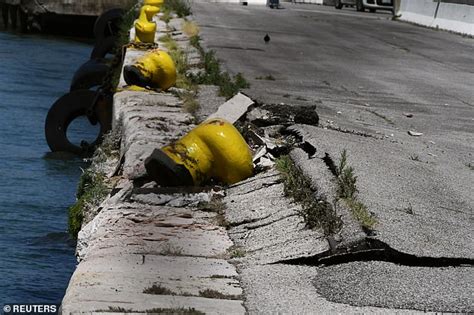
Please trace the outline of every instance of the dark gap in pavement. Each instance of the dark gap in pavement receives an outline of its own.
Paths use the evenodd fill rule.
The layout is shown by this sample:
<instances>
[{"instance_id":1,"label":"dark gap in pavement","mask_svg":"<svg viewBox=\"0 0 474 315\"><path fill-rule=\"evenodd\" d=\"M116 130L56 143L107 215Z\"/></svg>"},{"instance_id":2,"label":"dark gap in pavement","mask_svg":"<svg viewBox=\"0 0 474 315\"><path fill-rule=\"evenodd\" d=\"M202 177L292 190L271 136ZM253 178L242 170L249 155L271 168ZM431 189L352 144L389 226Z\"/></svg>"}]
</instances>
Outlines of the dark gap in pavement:
<instances>
[{"instance_id":1,"label":"dark gap in pavement","mask_svg":"<svg viewBox=\"0 0 474 315\"><path fill-rule=\"evenodd\" d=\"M429 267L436 268L449 267L474 266L474 260L467 258L435 257L416 256L398 251L392 248L383 242L371 238L367 238L348 248L338 248L335 252L328 251L312 256L279 261L271 264L307 265L308 266L329 266L343 264L352 262L373 261L379 261L390 262L401 266L418 267Z\"/></svg>"}]
</instances>

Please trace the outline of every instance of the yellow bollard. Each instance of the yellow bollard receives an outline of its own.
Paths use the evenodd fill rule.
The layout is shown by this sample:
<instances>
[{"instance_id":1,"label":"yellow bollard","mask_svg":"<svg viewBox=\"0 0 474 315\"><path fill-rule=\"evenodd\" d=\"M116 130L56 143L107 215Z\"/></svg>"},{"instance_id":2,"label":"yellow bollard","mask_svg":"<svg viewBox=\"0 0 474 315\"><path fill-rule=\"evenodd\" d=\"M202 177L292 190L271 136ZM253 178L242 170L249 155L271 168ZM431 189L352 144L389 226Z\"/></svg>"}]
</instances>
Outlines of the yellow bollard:
<instances>
[{"instance_id":1,"label":"yellow bollard","mask_svg":"<svg viewBox=\"0 0 474 315\"><path fill-rule=\"evenodd\" d=\"M161 9L162 4L163 6L164 0L145 0L144 3L144 5L149 5L157 7L159 9Z\"/></svg>"},{"instance_id":2,"label":"yellow bollard","mask_svg":"<svg viewBox=\"0 0 474 315\"><path fill-rule=\"evenodd\" d=\"M159 88L162 90L166 90L176 84L176 69L173 61L169 54L156 48L138 59L133 65L128 65L124 67L124 79L128 85L135 85L143 87Z\"/></svg>"},{"instance_id":3,"label":"yellow bollard","mask_svg":"<svg viewBox=\"0 0 474 315\"><path fill-rule=\"evenodd\" d=\"M199 185L208 181L212 178L227 184L232 184L250 177L253 173L253 166L251 152L246 142L237 129L231 124L223 119L216 118L203 122L179 140L161 149L155 149L150 157L146 159L145 164L148 175L159 184L163 186L176 186Z\"/></svg>"},{"instance_id":4,"label":"yellow bollard","mask_svg":"<svg viewBox=\"0 0 474 315\"><path fill-rule=\"evenodd\" d=\"M147 5L141 6L139 18L134 22L135 28L135 41L137 42L150 43L154 43L156 30L156 23L152 21L153 16L159 12L159 8L155 6Z\"/></svg>"}]
</instances>

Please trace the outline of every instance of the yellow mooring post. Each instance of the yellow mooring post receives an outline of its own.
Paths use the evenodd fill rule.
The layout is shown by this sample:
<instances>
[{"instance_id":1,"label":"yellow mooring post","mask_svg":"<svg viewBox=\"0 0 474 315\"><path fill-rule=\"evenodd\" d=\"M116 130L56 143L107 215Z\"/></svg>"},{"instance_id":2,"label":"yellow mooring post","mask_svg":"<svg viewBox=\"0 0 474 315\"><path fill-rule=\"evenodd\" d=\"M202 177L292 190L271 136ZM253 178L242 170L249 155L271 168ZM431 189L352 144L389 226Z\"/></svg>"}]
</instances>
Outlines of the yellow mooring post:
<instances>
[{"instance_id":1,"label":"yellow mooring post","mask_svg":"<svg viewBox=\"0 0 474 315\"><path fill-rule=\"evenodd\" d=\"M147 87L158 88L162 90L166 90L175 85L177 76L174 62L168 53L158 49L154 49L137 59L135 63L124 67L124 79L128 85L135 85L143 87Z\"/></svg>"},{"instance_id":2,"label":"yellow mooring post","mask_svg":"<svg viewBox=\"0 0 474 315\"><path fill-rule=\"evenodd\" d=\"M159 9L161 9L162 4L163 6L164 0L145 0L144 3L144 5L149 5L157 7Z\"/></svg>"},{"instance_id":3,"label":"yellow mooring post","mask_svg":"<svg viewBox=\"0 0 474 315\"><path fill-rule=\"evenodd\" d=\"M253 173L252 155L248 146L243 137L235 127L224 119L217 118L203 122L179 140L160 149L155 149L150 157L146 159L145 164L148 175L161 186L181 186L200 185L207 182L212 178L227 184L232 184L250 177Z\"/></svg>"},{"instance_id":4,"label":"yellow mooring post","mask_svg":"<svg viewBox=\"0 0 474 315\"><path fill-rule=\"evenodd\" d=\"M137 42L150 43L154 43L156 30L156 23L152 21L154 15L158 13L160 9L158 7L150 5L145 5L141 7L140 12L139 18L135 22L135 41Z\"/></svg>"}]
</instances>

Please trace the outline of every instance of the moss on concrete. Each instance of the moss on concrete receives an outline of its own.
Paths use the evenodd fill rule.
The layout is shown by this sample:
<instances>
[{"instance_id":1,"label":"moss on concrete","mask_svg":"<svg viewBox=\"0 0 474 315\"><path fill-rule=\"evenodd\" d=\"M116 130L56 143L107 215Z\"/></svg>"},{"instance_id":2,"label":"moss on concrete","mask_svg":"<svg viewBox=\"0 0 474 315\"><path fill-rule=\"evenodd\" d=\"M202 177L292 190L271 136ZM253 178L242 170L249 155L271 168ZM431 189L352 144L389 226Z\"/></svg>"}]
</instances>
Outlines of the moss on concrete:
<instances>
[{"instance_id":1,"label":"moss on concrete","mask_svg":"<svg viewBox=\"0 0 474 315\"><path fill-rule=\"evenodd\" d=\"M112 184L107 178L104 170L102 166L107 160L118 160L119 156L121 133L121 127L116 125L116 128L104 136L100 146L96 150L92 158L90 167L84 170L79 180L76 196L77 200L75 204L70 207L68 213L68 229L70 236L76 239L81 228L84 217L84 211L99 206L110 192Z\"/></svg>"},{"instance_id":2,"label":"moss on concrete","mask_svg":"<svg viewBox=\"0 0 474 315\"><path fill-rule=\"evenodd\" d=\"M97 207L105 198L109 193L111 189L105 184L105 175L92 169L88 169L83 172L79 181L77 195L77 202L69 208L68 223L69 228L68 228L70 236L76 239L79 231L80 231L84 217L84 213L85 209Z\"/></svg>"}]
</instances>

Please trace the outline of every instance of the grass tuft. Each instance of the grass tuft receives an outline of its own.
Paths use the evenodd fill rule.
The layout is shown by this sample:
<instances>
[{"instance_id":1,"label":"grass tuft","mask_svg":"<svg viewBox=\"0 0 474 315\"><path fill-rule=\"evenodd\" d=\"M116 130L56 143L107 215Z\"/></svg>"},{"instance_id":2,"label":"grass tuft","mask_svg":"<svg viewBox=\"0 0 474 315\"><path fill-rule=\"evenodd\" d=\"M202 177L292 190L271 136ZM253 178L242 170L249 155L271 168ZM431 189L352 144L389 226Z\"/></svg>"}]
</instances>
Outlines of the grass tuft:
<instances>
[{"instance_id":1,"label":"grass tuft","mask_svg":"<svg viewBox=\"0 0 474 315\"><path fill-rule=\"evenodd\" d=\"M354 168L347 166L347 153L345 149L341 154L340 162L336 169L338 188L338 197L343 199L348 198L354 198L357 192L356 183L357 178L354 174Z\"/></svg>"},{"instance_id":2,"label":"grass tuft","mask_svg":"<svg viewBox=\"0 0 474 315\"><path fill-rule=\"evenodd\" d=\"M164 286L154 284L154 285L150 287L143 290L143 293L147 294L160 295L176 295L176 293L167 288L163 287Z\"/></svg>"},{"instance_id":3,"label":"grass tuft","mask_svg":"<svg viewBox=\"0 0 474 315\"><path fill-rule=\"evenodd\" d=\"M206 202L200 202L198 205L198 210L208 212L213 212L219 214L224 214L224 213L226 209L226 204L221 200L223 199L218 197L214 196L213 196L210 201Z\"/></svg>"},{"instance_id":4,"label":"grass tuft","mask_svg":"<svg viewBox=\"0 0 474 315\"><path fill-rule=\"evenodd\" d=\"M181 99L183 102L183 109L195 117L200 108L200 105L198 101L197 102L197 97L196 92L192 91L185 91L187 92L179 93L178 95Z\"/></svg>"},{"instance_id":5,"label":"grass tuft","mask_svg":"<svg viewBox=\"0 0 474 315\"><path fill-rule=\"evenodd\" d=\"M351 210L352 214L357 221L364 227L370 230L374 230L373 229L377 223L377 221L374 217L368 210L366 206L361 202L355 199L344 199L347 205Z\"/></svg>"},{"instance_id":6,"label":"grass tuft","mask_svg":"<svg viewBox=\"0 0 474 315\"><path fill-rule=\"evenodd\" d=\"M185 90L182 92L177 93L177 95L183 102L183 109L195 117L200 107L200 105L197 99L198 88L197 84L192 81L187 75L187 71L189 70L188 58L186 53L180 49L175 40L169 35L165 35L159 39L164 45L168 50L168 52L173 60L174 61L177 73L176 87Z\"/></svg>"},{"instance_id":7,"label":"grass tuft","mask_svg":"<svg viewBox=\"0 0 474 315\"><path fill-rule=\"evenodd\" d=\"M233 245L230 249L229 247L230 257L231 258L240 258L244 257L246 253L244 249L242 247Z\"/></svg>"},{"instance_id":8,"label":"grass tuft","mask_svg":"<svg viewBox=\"0 0 474 315\"><path fill-rule=\"evenodd\" d=\"M183 33L184 33L189 37L191 38L199 35L200 30L198 26L195 22L186 20L186 21L183 22L182 29Z\"/></svg>"},{"instance_id":9,"label":"grass tuft","mask_svg":"<svg viewBox=\"0 0 474 315\"><path fill-rule=\"evenodd\" d=\"M230 223L226 220L225 216L226 204L221 200L223 199L217 196L213 196L209 202L200 202L198 205L198 210L208 212L212 212L217 214L214 218L214 223L219 226L226 228L226 229L230 227Z\"/></svg>"},{"instance_id":10,"label":"grass tuft","mask_svg":"<svg viewBox=\"0 0 474 315\"><path fill-rule=\"evenodd\" d=\"M203 66L204 70L202 73L189 77L195 84L206 84L219 86L219 95L228 99L232 97L242 89L250 87L250 85L240 72L233 77L232 77L226 72L221 71L220 65L214 51L204 52L200 46L198 37L192 40L201 52L203 60Z\"/></svg>"},{"instance_id":11,"label":"grass tuft","mask_svg":"<svg viewBox=\"0 0 474 315\"><path fill-rule=\"evenodd\" d=\"M172 18L171 13L172 15L171 11L167 10L162 10L162 13L164 14L161 15L160 20L164 21L167 25L170 22Z\"/></svg>"},{"instance_id":12,"label":"grass tuft","mask_svg":"<svg viewBox=\"0 0 474 315\"><path fill-rule=\"evenodd\" d=\"M126 309L122 307L116 306L109 306L107 310L97 310L97 312L109 312L126 313L134 311L131 309Z\"/></svg>"},{"instance_id":13,"label":"grass tuft","mask_svg":"<svg viewBox=\"0 0 474 315\"><path fill-rule=\"evenodd\" d=\"M183 248L178 246L170 245L172 244L166 243L162 248L160 252L161 255L168 256L182 256L183 254Z\"/></svg>"},{"instance_id":14,"label":"grass tuft","mask_svg":"<svg viewBox=\"0 0 474 315\"><path fill-rule=\"evenodd\" d=\"M171 315L169 314L178 315L204 315L207 313L202 312L190 307L186 308L182 307L184 308L155 308L146 310L147 315L148 314L166 314Z\"/></svg>"},{"instance_id":15,"label":"grass tuft","mask_svg":"<svg viewBox=\"0 0 474 315\"><path fill-rule=\"evenodd\" d=\"M347 151L343 149L338 166L336 167L337 183L337 187L338 198L342 199L350 209L353 216L363 227L369 230L373 230L377 222L374 216L370 213L365 205L357 199L357 195L358 191L356 186L357 176L355 176L353 168L347 165Z\"/></svg>"},{"instance_id":16,"label":"grass tuft","mask_svg":"<svg viewBox=\"0 0 474 315\"><path fill-rule=\"evenodd\" d=\"M301 209L299 213L303 218L307 226L312 229L322 229L325 235L333 235L342 228L342 221L330 203L324 199L316 200L315 193L311 187L310 181L303 175L301 171L294 163L289 156L283 155L276 160L276 167L282 174L284 181L284 189L285 195L293 198L293 200L301 205Z\"/></svg>"},{"instance_id":17,"label":"grass tuft","mask_svg":"<svg viewBox=\"0 0 474 315\"><path fill-rule=\"evenodd\" d=\"M94 312L102 312L106 313L110 312L117 313L134 313L157 314L164 314L171 315L169 314L184 315L204 315L206 314L193 308L156 308L148 309L144 311L139 311L131 309L126 309L122 307L113 306L109 306L109 308L105 310L97 310Z\"/></svg>"},{"instance_id":18,"label":"grass tuft","mask_svg":"<svg viewBox=\"0 0 474 315\"><path fill-rule=\"evenodd\" d=\"M163 5L162 10L164 12L169 14L172 12L176 13L177 17L183 18L192 14L191 6L191 2L188 0L166 0Z\"/></svg>"},{"instance_id":19,"label":"grass tuft","mask_svg":"<svg viewBox=\"0 0 474 315\"><path fill-rule=\"evenodd\" d=\"M242 296L238 295L234 295L224 294L218 291L211 289L205 289L207 290L203 290L199 291L199 296L207 298L217 299L236 300L240 300Z\"/></svg>"},{"instance_id":20,"label":"grass tuft","mask_svg":"<svg viewBox=\"0 0 474 315\"><path fill-rule=\"evenodd\" d=\"M190 45L191 45L196 48L199 49L200 45L200 41L201 39L199 35L195 35L190 37Z\"/></svg>"}]
</instances>

